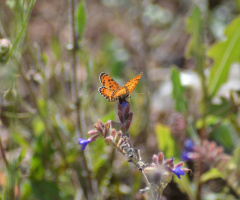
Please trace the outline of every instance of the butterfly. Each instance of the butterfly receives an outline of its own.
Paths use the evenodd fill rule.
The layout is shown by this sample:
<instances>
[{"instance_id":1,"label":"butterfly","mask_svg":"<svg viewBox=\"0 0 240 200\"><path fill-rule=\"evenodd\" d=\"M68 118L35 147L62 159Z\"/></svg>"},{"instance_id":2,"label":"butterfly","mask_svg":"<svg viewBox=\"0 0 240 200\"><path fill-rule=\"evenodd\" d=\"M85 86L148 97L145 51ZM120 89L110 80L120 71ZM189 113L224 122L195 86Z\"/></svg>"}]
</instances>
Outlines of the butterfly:
<instances>
[{"instance_id":1,"label":"butterfly","mask_svg":"<svg viewBox=\"0 0 240 200\"><path fill-rule=\"evenodd\" d=\"M102 96L103 95L109 102L113 102L117 100L118 100L121 102L125 101L129 101L131 92L132 92L138 83L143 74L142 72L133 78L131 79L123 86L122 87L117 84L110 76L103 72L102 72L99 77L100 81L103 86L104 87L100 87L98 90Z\"/></svg>"}]
</instances>

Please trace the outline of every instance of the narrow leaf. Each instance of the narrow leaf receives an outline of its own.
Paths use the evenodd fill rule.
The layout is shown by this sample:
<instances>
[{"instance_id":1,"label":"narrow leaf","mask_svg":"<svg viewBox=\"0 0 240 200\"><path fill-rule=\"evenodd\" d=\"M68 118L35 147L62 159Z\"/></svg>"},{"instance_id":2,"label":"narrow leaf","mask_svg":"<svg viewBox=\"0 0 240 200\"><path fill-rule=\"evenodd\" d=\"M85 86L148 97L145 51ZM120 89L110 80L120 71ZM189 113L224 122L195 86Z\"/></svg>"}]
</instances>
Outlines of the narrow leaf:
<instances>
[{"instance_id":1,"label":"narrow leaf","mask_svg":"<svg viewBox=\"0 0 240 200\"><path fill-rule=\"evenodd\" d=\"M188 45L187 56L188 57L193 57L195 61L196 71L197 69L198 74L203 75L204 67L204 51L202 39L203 27L201 16L201 12L199 8L196 5L192 11L186 22L186 28L189 33L190 33L191 37Z\"/></svg>"},{"instance_id":2,"label":"narrow leaf","mask_svg":"<svg viewBox=\"0 0 240 200\"><path fill-rule=\"evenodd\" d=\"M212 67L210 72L209 83L208 87L210 96L213 97L217 92L223 83L225 83L227 80L231 64L234 62L239 61L240 53L239 45L240 43L240 17L237 17L225 30L225 35L227 39L224 41L219 42L213 45L211 49L209 50L208 55L210 57L214 60L214 63Z\"/></svg>"},{"instance_id":3,"label":"narrow leaf","mask_svg":"<svg viewBox=\"0 0 240 200\"><path fill-rule=\"evenodd\" d=\"M83 0L78 4L77 8L76 17L76 19L77 31L80 37L80 39L83 34L85 28L86 22L86 15L85 11L84 4Z\"/></svg>"},{"instance_id":4,"label":"narrow leaf","mask_svg":"<svg viewBox=\"0 0 240 200\"><path fill-rule=\"evenodd\" d=\"M184 97L184 89L181 83L179 72L176 68L174 68L172 69L171 78L173 86L172 96L175 101L175 109L180 112L185 112L187 109L187 105L186 101Z\"/></svg>"}]
</instances>

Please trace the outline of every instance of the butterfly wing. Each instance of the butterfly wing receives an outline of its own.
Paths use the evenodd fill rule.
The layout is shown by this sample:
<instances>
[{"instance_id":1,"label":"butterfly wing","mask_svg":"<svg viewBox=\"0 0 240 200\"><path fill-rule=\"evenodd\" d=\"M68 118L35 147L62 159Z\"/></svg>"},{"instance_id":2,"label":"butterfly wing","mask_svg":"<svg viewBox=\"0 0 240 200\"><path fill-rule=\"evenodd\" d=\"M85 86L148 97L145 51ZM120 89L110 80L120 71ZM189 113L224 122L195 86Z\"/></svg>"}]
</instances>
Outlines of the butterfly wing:
<instances>
[{"instance_id":1,"label":"butterfly wing","mask_svg":"<svg viewBox=\"0 0 240 200\"><path fill-rule=\"evenodd\" d=\"M114 90L118 89L120 87L110 76L103 72L102 72L99 77L100 81L105 88L108 88Z\"/></svg>"},{"instance_id":2,"label":"butterfly wing","mask_svg":"<svg viewBox=\"0 0 240 200\"><path fill-rule=\"evenodd\" d=\"M111 97L113 93L115 90L104 87L100 87L98 90L102 96L103 96L109 101L111 101Z\"/></svg>"},{"instance_id":3,"label":"butterfly wing","mask_svg":"<svg viewBox=\"0 0 240 200\"><path fill-rule=\"evenodd\" d=\"M143 73L142 72L135 77L129 80L125 85L127 88L130 95L131 93L134 89L138 83L140 79L141 78Z\"/></svg>"}]
</instances>

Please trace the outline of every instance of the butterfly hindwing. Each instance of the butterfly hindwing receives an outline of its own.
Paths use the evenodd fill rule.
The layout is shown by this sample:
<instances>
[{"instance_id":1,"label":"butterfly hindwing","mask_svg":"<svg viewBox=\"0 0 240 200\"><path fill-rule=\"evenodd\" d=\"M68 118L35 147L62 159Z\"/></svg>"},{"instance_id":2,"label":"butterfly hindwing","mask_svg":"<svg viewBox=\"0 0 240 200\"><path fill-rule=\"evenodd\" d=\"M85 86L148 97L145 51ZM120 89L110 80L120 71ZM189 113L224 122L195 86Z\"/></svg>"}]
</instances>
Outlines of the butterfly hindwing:
<instances>
[{"instance_id":1,"label":"butterfly hindwing","mask_svg":"<svg viewBox=\"0 0 240 200\"><path fill-rule=\"evenodd\" d=\"M110 76L103 72L102 72L99 77L100 81L104 87L115 90L119 88L120 87Z\"/></svg>"},{"instance_id":2,"label":"butterfly hindwing","mask_svg":"<svg viewBox=\"0 0 240 200\"><path fill-rule=\"evenodd\" d=\"M140 79L141 78L143 73L142 72L136 76L128 81L125 85L127 88L130 95L131 93L134 89L138 83Z\"/></svg>"},{"instance_id":3,"label":"butterfly hindwing","mask_svg":"<svg viewBox=\"0 0 240 200\"><path fill-rule=\"evenodd\" d=\"M102 96L103 95L107 100L108 98L108 101L111 101L111 96L114 91L115 90L104 87L100 87L98 90Z\"/></svg>"}]
</instances>

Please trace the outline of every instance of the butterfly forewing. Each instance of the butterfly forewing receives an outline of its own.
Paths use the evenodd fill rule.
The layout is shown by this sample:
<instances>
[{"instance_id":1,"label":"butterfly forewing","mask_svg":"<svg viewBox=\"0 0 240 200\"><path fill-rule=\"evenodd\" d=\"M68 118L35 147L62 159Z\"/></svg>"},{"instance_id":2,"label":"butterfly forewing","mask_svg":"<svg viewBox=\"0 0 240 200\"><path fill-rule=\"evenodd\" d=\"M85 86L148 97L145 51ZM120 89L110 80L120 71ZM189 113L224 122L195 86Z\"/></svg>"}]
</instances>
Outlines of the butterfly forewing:
<instances>
[{"instance_id":1,"label":"butterfly forewing","mask_svg":"<svg viewBox=\"0 0 240 200\"><path fill-rule=\"evenodd\" d=\"M104 87L105 86L107 88L115 90L119 88L120 87L110 76L103 72L102 72L99 77L100 81Z\"/></svg>"},{"instance_id":2,"label":"butterfly forewing","mask_svg":"<svg viewBox=\"0 0 240 200\"><path fill-rule=\"evenodd\" d=\"M129 80L125 85L127 88L130 95L131 93L134 89L138 83L140 79L141 78L143 73L142 72L135 77Z\"/></svg>"}]
</instances>

